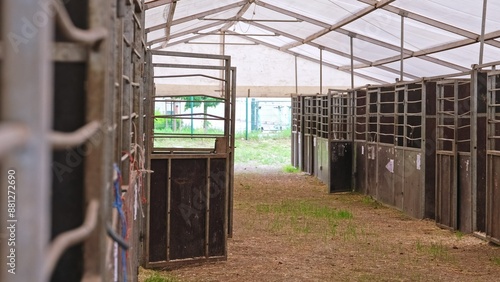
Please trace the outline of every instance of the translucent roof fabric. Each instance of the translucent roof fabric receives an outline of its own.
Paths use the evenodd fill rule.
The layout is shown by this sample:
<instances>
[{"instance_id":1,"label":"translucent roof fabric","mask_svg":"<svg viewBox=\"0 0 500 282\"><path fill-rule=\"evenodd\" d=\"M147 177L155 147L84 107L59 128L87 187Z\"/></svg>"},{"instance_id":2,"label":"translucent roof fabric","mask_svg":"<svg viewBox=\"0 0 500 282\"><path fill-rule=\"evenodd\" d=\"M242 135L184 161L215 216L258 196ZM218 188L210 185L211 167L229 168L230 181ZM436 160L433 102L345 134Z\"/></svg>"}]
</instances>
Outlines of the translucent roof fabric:
<instances>
[{"instance_id":1,"label":"translucent roof fabric","mask_svg":"<svg viewBox=\"0 0 500 282\"><path fill-rule=\"evenodd\" d=\"M351 55L353 60L353 75L358 77L357 81L371 80L374 84L384 82L392 82L402 74L404 80L468 72L473 64L493 62L500 59L500 1L440 0L241 0L145 0L147 44L152 49L168 49L175 45L194 42L216 44L224 33L226 43L239 43L234 38L243 38L249 43L261 45L337 69L343 72L351 72ZM487 4L483 20L483 2ZM402 71L400 60L402 54L404 58ZM479 42L484 38L484 46ZM484 37L482 36L484 20Z\"/></svg>"}]
</instances>

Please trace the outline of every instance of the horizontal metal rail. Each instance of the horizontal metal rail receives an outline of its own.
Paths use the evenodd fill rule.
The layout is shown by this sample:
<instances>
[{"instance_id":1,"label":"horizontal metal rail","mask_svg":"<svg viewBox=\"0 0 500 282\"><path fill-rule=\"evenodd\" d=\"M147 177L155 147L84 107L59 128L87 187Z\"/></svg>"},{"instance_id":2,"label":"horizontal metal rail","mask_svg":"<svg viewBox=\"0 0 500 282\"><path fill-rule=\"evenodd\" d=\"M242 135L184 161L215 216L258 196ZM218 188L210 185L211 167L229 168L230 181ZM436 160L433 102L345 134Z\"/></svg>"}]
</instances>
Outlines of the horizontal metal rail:
<instances>
[{"instance_id":1,"label":"horizontal metal rail","mask_svg":"<svg viewBox=\"0 0 500 282\"><path fill-rule=\"evenodd\" d=\"M83 30L76 27L73 23L66 9L60 0L52 0L52 3L56 11L56 15L57 21L62 32L68 39L72 41L94 46L104 39L108 34L107 29L103 27L99 27L88 30Z\"/></svg>"},{"instance_id":2,"label":"horizontal metal rail","mask_svg":"<svg viewBox=\"0 0 500 282\"><path fill-rule=\"evenodd\" d=\"M94 135L99 129L101 125L100 122L92 121L79 129L71 133L56 132L52 132L49 137L51 142L54 149L65 149L75 147L82 144Z\"/></svg>"}]
</instances>

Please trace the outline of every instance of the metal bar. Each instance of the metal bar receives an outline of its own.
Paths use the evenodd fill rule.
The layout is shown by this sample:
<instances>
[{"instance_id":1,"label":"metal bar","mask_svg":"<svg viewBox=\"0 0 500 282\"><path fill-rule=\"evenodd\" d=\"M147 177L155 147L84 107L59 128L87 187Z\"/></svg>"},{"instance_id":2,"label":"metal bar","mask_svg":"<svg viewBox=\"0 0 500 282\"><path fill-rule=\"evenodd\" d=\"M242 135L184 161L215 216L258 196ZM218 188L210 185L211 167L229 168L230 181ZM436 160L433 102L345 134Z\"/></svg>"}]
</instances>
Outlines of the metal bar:
<instances>
[{"instance_id":1,"label":"metal bar","mask_svg":"<svg viewBox=\"0 0 500 282\"><path fill-rule=\"evenodd\" d=\"M206 181L205 190L206 188L205 195L205 205L206 209L205 214L205 243L204 250L206 259L207 258L209 257L209 248L210 242L209 238L210 232L210 199L212 195L211 196L210 189L210 184L211 180L210 169L211 158L209 157L207 158L206 159L206 175L205 177Z\"/></svg>"},{"instance_id":2,"label":"metal bar","mask_svg":"<svg viewBox=\"0 0 500 282\"><path fill-rule=\"evenodd\" d=\"M323 49L321 48L319 48L320 52L320 65L319 63L320 71L320 92L318 93L322 94L323 92Z\"/></svg>"},{"instance_id":3,"label":"metal bar","mask_svg":"<svg viewBox=\"0 0 500 282\"><path fill-rule=\"evenodd\" d=\"M294 56L295 68L295 94L298 94L298 68L297 59L298 59L296 55Z\"/></svg>"},{"instance_id":4,"label":"metal bar","mask_svg":"<svg viewBox=\"0 0 500 282\"><path fill-rule=\"evenodd\" d=\"M353 42L353 38L354 37L350 36L350 61L351 69L350 67L351 81L351 89L354 88L354 70L353 65L354 67L354 57Z\"/></svg>"},{"instance_id":5,"label":"metal bar","mask_svg":"<svg viewBox=\"0 0 500 282\"><path fill-rule=\"evenodd\" d=\"M312 62L319 63L319 60L288 50L284 50L281 48L271 44L265 42L254 38L247 37L241 36L247 40L255 42L259 44L285 53L290 54L294 56L299 57ZM357 76L378 83L383 84L388 82L366 75L358 73L356 73ZM346 73L350 73L349 71L343 70L339 68L339 66L332 64L328 63L324 63L324 65L341 71Z\"/></svg>"},{"instance_id":6,"label":"metal bar","mask_svg":"<svg viewBox=\"0 0 500 282\"><path fill-rule=\"evenodd\" d=\"M22 124L10 123L2 123L0 126L0 140L3 140L0 144L0 158L5 154L9 153L12 149L19 148L25 145L30 137L30 133L28 128Z\"/></svg>"},{"instance_id":7,"label":"metal bar","mask_svg":"<svg viewBox=\"0 0 500 282\"><path fill-rule=\"evenodd\" d=\"M197 27L179 32L180 33L172 34L169 38L169 40L187 35L196 32L218 26L224 24L224 22L222 21L216 21L218 22L213 22L209 24L199 27ZM147 45L150 46L154 44L163 42L168 38L164 37L160 37L160 38L152 40L147 42Z\"/></svg>"},{"instance_id":8,"label":"metal bar","mask_svg":"<svg viewBox=\"0 0 500 282\"><path fill-rule=\"evenodd\" d=\"M400 63L400 81L403 81L404 71L404 16L402 13L401 18L401 40Z\"/></svg>"},{"instance_id":9,"label":"metal bar","mask_svg":"<svg viewBox=\"0 0 500 282\"><path fill-rule=\"evenodd\" d=\"M51 143L54 149L66 149L74 147L83 144L87 140L93 136L100 129L101 123L96 121L92 121L79 129L71 133L61 132L52 132L49 137Z\"/></svg>"},{"instance_id":10,"label":"metal bar","mask_svg":"<svg viewBox=\"0 0 500 282\"><path fill-rule=\"evenodd\" d=\"M221 55L206 54L200 53L191 53L183 52L167 51L151 50L151 54L154 56L159 56L178 57L197 58L204 59L225 60L229 59L230 57L231 56Z\"/></svg>"},{"instance_id":11,"label":"metal bar","mask_svg":"<svg viewBox=\"0 0 500 282\"><path fill-rule=\"evenodd\" d=\"M59 234L52 242L48 249L44 263L43 275L44 279L48 281L60 257L64 252L65 250L74 245L81 242L88 237L95 228L97 224L97 220L99 208L99 204L97 200L92 200L88 205L84 223L78 228Z\"/></svg>"},{"instance_id":12,"label":"metal bar","mask_svg":"<svg viewBox=\"0 0 500 282\"><path fill-rule=\"evenodd\" d=\"M305 39L301 42L297 42L285 45L281 48L286 49L290 49L301 45L314 40L332 31L342 27L366 15L395 1L396 0L380 0L376 5L365 8L343 19L339 22L333 25L332 25L325 29L313 34Z\"/></svg>"},{"instance_id":13,"label":"metal bar","mask_svg":"<svg viewBox=\"0 0 500 282\"><path fill-rule=\"evenodd\" d=\"M231 238L233 237L233 216L234 182L234 168L235 146L235 137L236 115L236 94L237 86L236 82L237 76L236 66L231 68L232 73L231 86L232 87L231 102L232 107L231 110L231 133L230 140L231 148L230 146L229 169L229 181L228 194L229 192L227 203L228 207L226 208L232 212L230 212L227 221L228 229L227 236ZM227 249L227 237L226 239L226 251Z\"/></svg>"},{"instance_id":14,"label":"metal bar","mask_svg":"<svg viewBox=\"0 0 500 282\"><path fill-rule=\"evenodd\" d=\"M166 23L165 28L165 40L162 44L162 48L164 48L166 47L166 43L169 41L170 37L171 26L172 24L173 18L177 4L177 1L173 1L175 2L170 3L170 7L169 12Z\"/></svg>"},{"instance_id":15,"label":"metal bar","mask_svg":"<svg viewBox=\"0 0 500 282\"><path fill-rule=\"evenodd\" d=\"M253 3L256 0L248 0L240 9L235 16L235 17L227 19L221 19L219 20L226 21L230 21L220 28L220 30L223 34L226 31L238 21L240 20L240 17L242 17L250 7ZM212 19L207 19L204 17L199 19L202 20L214 20Z\"/></svg>"},{"instance_id":16,"label":"metal bar","mask_svg":"<svg viewBox=\"0 0 500 282\"><path fill-rule=\"evenodd\" d=\"M235 8L240 7L246 3L247 3L247 0L243 0L245 1L242 1L231 4L217 8L202 12L188 16L178 19L172 21L172 26L184 23L190 21L194 20L210 15L226 11ZM162 23L145 29L146 34L147 33L164 28L166 23ZM147 3L146 6L147 6L151 3Z\"/></svg>"},{"instance_id":17,"label":"metal bar","mask_svg":"<svg viewBox=\"0 0 500 282\"><path fill-rule=\"evenodd\" d=\"M188 75L169 75L155 76L152 78L173 78L190 77L203 77L216 80L223 81L225 80L217 77L200 74L190 74Z\"/></svg>"},{"instance_id":18,"label":"metal bar","mask_svg":"<svg viewBox=\"0 0 500 282\"><path fill-rule=\"evenodd\" d=\"M216 70L225 70L225 67L221 66L198 65L176 64L156 63L155 63L153 65L154 67L173 68L195 69L199 69Z\"/></svg>"},{"instance_id":19,"label":"metal bar","mask_svg":"<svg viewBox=\"0 0 500 282\"><path fill-rule=\"evenodd\" d=\"M89 45L93 45L97 44L101 41L108 35L108 31L103 27L98 27L87 30L83 30L76 27L73 23L66 9L62 3L58 0L52 0L51 2L55 8L57 19L58 25L61 29L62 33L69 39L73 41Z\"/></svg>"},{"instance_id":20,"label":"metal bar","mask_svg":"<svg viewBox=\"0 0 500 282\"><path fill-rule=\"evenodd\" d=\"M481 28L480 43L479 61L479 65L483 64L484 46L485 41L484 39L486 23L487 5L487 0L483 0L482 22Z\"/></svg>"},{"instance_id":21,"label":"metal bar","mask_svg":"<svg viewBox=\"0 0 500 282\"><path fill-rule=\"evenodd\" d=\"M249 46L258 45L255 43L226 43L208 42L191 42L187 41L189 42L183 42L186 44L203 45L221 45L238 46Z\"/></svg>"},{"instance_id":22,"label":"metal bar","mask_svg":"<svg viewBox=\"0 0 500 282\"><path fill-rule=\"evenodd\" d=\"M2 120L23 124L30 133L22 150L9 151L2 160L2 164L10 168L15 176L17 189L15 222L11 223L17 229L16 242L16 264L15 275L8 273L7 260L8 253L6 241L2 240L0 247L0 281L21 281L40 282L45 281L43 274L43 263L46 258L46 248L50 239L51 222L50 218L51 152L48 140L48 133L52 125L53 64L51 60L51 51L54 26L53 21L49 19L26 38L26 21L40 12L41 8L50 5L50 0L40 0L36 4L32 1L2 1L2 32L3 44L2 71L0 84L2 99L0 114ZM2 233L7 232L7 205L2 201L0 229ZM9 44L5 44L9 34L27 40ZM8 186L7 181L2 181L0 188L7 196Z\"/></svg>"}]
</instances>

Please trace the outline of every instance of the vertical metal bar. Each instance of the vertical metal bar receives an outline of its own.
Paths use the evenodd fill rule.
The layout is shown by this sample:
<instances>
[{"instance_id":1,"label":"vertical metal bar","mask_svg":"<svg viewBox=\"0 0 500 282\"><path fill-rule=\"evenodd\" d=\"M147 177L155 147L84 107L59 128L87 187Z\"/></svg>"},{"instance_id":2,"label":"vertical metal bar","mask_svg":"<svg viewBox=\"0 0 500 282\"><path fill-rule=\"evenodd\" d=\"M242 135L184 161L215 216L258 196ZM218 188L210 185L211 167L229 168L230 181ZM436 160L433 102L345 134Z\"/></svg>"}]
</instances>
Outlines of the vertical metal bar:
<instances>
[{"instance_id":1,"label":"vertical metal bar","mask_svg":"<svg viewBox=\"0 0 500 282\"><path fill-rule=\"evenodd\" d=\"M420 218L424 218L425 214L425 194L426 188L425 190L426 184L425 178L426 172L426 138L427 140L426 131L426 108L427 95L425 86L423 81L422 83L421 88L421 101L420 99L421 107L421 145L420 149L421 155L421 176L422 190L420 202L421 204Z\"/></svg>"},{"instance_id":2,"label":"vertical metal bar","mask_svg":"<svg viewBox=\"0 0 500 282\"><path fill-rule=\"evenodd\" d=\"M320 48L320 94L324 93L323 92L323 48L320 47L319 50Z\"/></svg>"},{"instance_id":3,"label":"vertical metal bar","mask_svg":"<svg viewBox=\"0 0 500 282\"><path fill-rule=\"evenodd\" d=\"M471 172L472 212L472 232L477 231L477 169L477 130L478 120L477 116L478 82L478 69L474 68L471 74L471 88L470 111L470 126L470 134L471 140L470 144L471 160Z\"/></svg>"},{"instance_id":4,"label":"vertical metal bar","mask_svg":"<svg viewBox=\"0 0 500 282\"><path fill-rule=\"evenodd\" d=\"M166 233L167 231L166 254L166 258L167 262L170 261L170 248L171 228L171 186L172 188L171 181L172 159L168 157L168 166L167 171L168 169L167 176L168 174L167 183L167 200L166 198L167 204L167 228Z\"/></svg>"},{"instance_id":5,"label":"vertical metal bar","mask_svg":"<svg viewBox=\"0 0 500 282\"><path fill-rule=\"evenodd\" d=\"M231 112L231 135L230 140L231 144L230 153L230 159L229 172L230 170L229 179L229 185L228 206L226 210L230 211L228 219L228 235L231 239L233 235L233 212L234 178L234 165L235 143L235 134L236 112L236 90L237 92L236 83L237 75L236 68L232 68L232 78L231 85L232 89L231 100L232 105ZM227 239L225 249L227 250Z\"/></svg>"},{"instance_id":6,"label":"vertical metal bar","mask_svg":"<svg viewBox=\"0 0 500 282\"><path fill-rule=\"evenodd\" d=\"M484 44L484 38L486 22L487 10L487 0L483 0L482 22L481 28L480 43L479 61L479 65L483 64Z\"/></svg>"},{"instance_id":7,"label":"vertical metal bar","mask_svg":"<svg viewBox=\"0 0 500 282\"><path fill-rule=\"evenodd\" d=\"M297 55L293 56L295 57L295 85L295 94L299 95L298 94L298 64L297 59L298 61Z\"/></svg>"},{"instance_id":8,"label":"vertical metal bar","mask_svg":"<svg viewBox=\"0 0 500 282\"><path fill-rule=\"evenodd\" d=\"M194 121L193 117L194 113L194 97L192 96L190 96L190 100L191 104L190 109L190 132L193 137L194 134Z\"/></svg>"},{"instance_id":9,"label":"vertical metal bar","mask_svg":"<svg viewBox=\"0 0 500 282\"><path fill-rule=\"evenodd\" d=\"M250 89L248 89L248 94L246 98L245 99L245 106L246 104L245 110L246 114L245 125L245 140L248 140L248 121L249 117L248 102L250 95Z\"/></svg>"},{"instance_id":10,"label":"vertical metal bar","mask_svg":"<svg viewBox=\"0 0 500 282\"><path fill-rule=\"evenodd\" d=\"M355 88L354 87L354 59L353 42L353 38L354 37L350 36L350 66L351 84L351 89Z\"/></svg>"},{"instance_id":11,"label":"vertical metal bar","mask_svg":"<svg viewBox=\"0 0 500 282\"><path fill-rule=\"evenodd\" d=\"M209 156L206 160L207 164L206 165L206 180L205 203L206 207L205 218L205 257L209 259L209 250L210 220L210 200L211 196L210 191L210 178L211 180L210 172L211 170L210 165L211 159Z\"/></svg>"},{"instance_id":12,"label":"vertical metal bar","mask_svg":"<svg viewBox=\"0 0 500 282\"><path fill-rule=\"evenodd\" d=\"M133 21L132 10L128 5L123 22L124 31L122 41L126 40L129 42L124 45L123 52L123 75L122 79L123 83L122 103L121 116L126 116L130 117L122 121L122 145L120 149L123 152L130 153L131 149L131 138L132 126L131 121L132 107L132 92L131 79L133 78L132 73L132 64L131 60L132 52L131 44L133 41ZM122 175L122 180L124 185L129 185L130 175L130 157L121 163Z\"/></svg>"},{"instance_id":13,"label":"vertical metal bar","mask_svg":"<svg viewBox=\"0 0 500 282\"><path fill-rule=\"evenodd\" d=\"M408 146L407 133L408 135L408 94L408 89L407 85L405 85L404 90L404 102L403 100L404 106L404 119L403 124L404 122L403 137L403 146L406 147Z\"/></svg>"},{"instance_id":14,"label":"vertical metal bar","mask_svg":"<svg viewBox=\"0 0 500 282\"><path fill-rule=\"evenodd\" d=\"M7 212L6 201L2 203L1 233L6 232L8 226L14 225L16 230L15 261L16 259L15 276L7 272L7 257L11 253L6 251L7 244L2 242L1 251L0 281L30 281L39 282L44 281L43 272L47 246L50 238L51 217L50 212L50 176L51 148L48 137L52 125L53 75L53 68L51 60L51 53L53 33L53 20L40 8L49 6L50 0L40 0L35 5L34 1L21 1L11 0L2 2L2 37L5 42L8 34L17 36L25 41L3 44L4 49L1 86L2 100L1 119L23 123L29 128L31 134L24 149L10 152L3 160L1 191L7 193L8 189L7 184L7 170L15 170L16 186L16 209L13 219ZM41 14L47 16L46 23L30 30L25 21ZM6 222L7 217L18 222Z\"/></svg>"},{"instance_id":15,"label":"vertical metal bar","mask_svg":"<svg viewBox=\"0 0 500 282\"><path fill-rule=\"evenodd\" d=\"M400 81L403 81L404 69L404 14L402 14L401 17L401 39L400 62Z\"/></svg>"},{"instance_id":16,"label":"vertical metal bar","mask_svg":"<svg viewBox=\"0 0 500 282\"><path fill-rule=\"evenodd\" d=\"M452 208L451 214L453 219L452 226L455 230L458 226L458 210L457 208L458 202L458 155L459 157L457 145L458 145L457 141L459 140L458 129L458 111L459 103L458 99L459 99L458 92L459 82L455 80L454 85L454 140L453 145L454 157L454 161L453 168L454 170L452 182L453 183Z\"/></svg>"},{"instance_id":17,"label":"vertical metal bar","mask_svg":"<svg viewBox=\"0 0 500 282\"><path fill-rule=\"evenodd\" d=\"M113 36L102 41L98 48L92 49L89 53L87 72L87 79L86 104L86 118L87 122L95 120L101 121L107 127L113 119L113 98L112 94L115 87L114 80L109 77L115 64L110 53L108 46L113 46ZM112 163L113 157L112 133L103 129L104 135L103 141L98 144L92 143L92 149L85 159L85 199L87 203L97 198L103 207L108 206L108 188L112 181L113 169ZM84 243L84 276L81 281L91 281L97 277L107 277L106 252L107 237L103 222L109 217L109 211L103 208L102 215L99 219L96 229ZM115 23L108 18L111 7L102 5L102 0L89 0L88 20L90 28L105 28L112 29Z\"/></svg>"}]
</instances>

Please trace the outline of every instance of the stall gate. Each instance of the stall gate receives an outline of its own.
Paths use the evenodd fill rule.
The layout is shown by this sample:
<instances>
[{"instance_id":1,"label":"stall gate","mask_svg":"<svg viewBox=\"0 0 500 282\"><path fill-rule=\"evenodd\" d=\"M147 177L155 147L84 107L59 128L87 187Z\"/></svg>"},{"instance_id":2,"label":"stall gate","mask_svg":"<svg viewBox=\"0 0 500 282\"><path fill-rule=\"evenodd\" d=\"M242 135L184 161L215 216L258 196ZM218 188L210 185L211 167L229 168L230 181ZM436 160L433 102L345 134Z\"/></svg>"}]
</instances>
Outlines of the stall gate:
<instances>
[{"instance_id":1,"label":"stall gate","mask_svg":"<svg viewBox=\"0 0 500 282\"><path fill-rule=\"evenodd\" d=\"M330 149L329 188L330 193L346 191L352 191L352 180L353 172L352 168L353 154L353 138L352 119L353 113L351 92L345 92L329 90L329 96L331 101L330 132L330 140L329 145Z\"/></svg>"},{"instance_id":2,"label":"stall gate","mask_svg":"<svg viewBox=\"0 0 500 282\"><path fill-rule=\"evenodd\" d=\"M488 74L487 97L487 164L487 184L486 195L487 199L486 222L486 235L488 239L498 244L500 243L500 71L490 71Z\"/></svg>"},{"instance_id":3,"label":"stall gate","mask_svg":"<svg viewBox=\"0 0 500 282\"><path fill-rule=\"evenodd\" d=\"M301 118L302 120L301 113L302 108L301 105L301 97L297 95L293 95L291 99L292 107L292 133L291 156L291 163L294 167L299 168L301 167L302 158L301 142L301 131L302 133L301 124Z\"/></svg>"},{"instance_id":4,"label":"stall gate","mask_svg":"<svg viewBox=\"0 0 500 282\"><path fill-rule=\"evenodd\" d=\"M396 207L413 217L422 218L428 214L429 206L433 208L433 204L428 203L427 194L434 191L431 183L427 184L426 179L431 175L426 165L426 147L423 141L426 123L426 97L426 93L422 83L408 83L393 85L353 90L354 112L354 138L355 154L353 159L355 164L355 171L354 178L356 190L371 196L379 201Z\"/></svg>"},{"instance_id":5,"label":"stall gate","mask_svg":"<svg viewBox=\"0 0 500 282\"><path fill-rule=\"evenodd\" d=\"M315 173L316 177L328 186L330 182L330 173L329 169L330 165L329 143L330 123L330 115L331 95L322 95L317 97L317 104L318 120L317 124L316 147L316 158Z\"/></svg>"},{"instance_id":6,"label":"stall gate","mask_svg":"<svg viewBox=\"0 0 500 282\"><path fill-rule=\"evenodd\" d=\"M436 131L437 135L436 144L436 223L442 227L454 229L460 229L468 232L472 232L472 195L470 142L470 80L445 80L437 83L437 122Z\"/></svg>"},{"instance_id":7,"label":"stall gate","mask_svg":"<svg viewBox=\"0 0 500 282\"><path fill-rule=\"evenodd\" d=\"M366 89L357 89L352 91L353 95L354 109L354 170L354 190L364 194L368 194L367 187L367 159L368 155L366 150L367 140L367 93Z\"/></svg>"},{"instance_id":8,"label":"stall gate","mask_svg":"<svg viewBox=\"0 0 500 282\"><path fill-rule=\"evenodd\" d=\"M180 77L203 77L222 82L221 87L222 96L204 95L185 96L181 93L176 95L160 96L150 93L150 112L160 111L164 113L155 114L149 122L151 135L149 142L153 150L150 154L152 175L149 180L150 185L147 198L151 199L147 214L148 223L146 232L145 257L145 266L155 268L170 268L182 265L208 261L225 260L227 256L227 239L231 234L233 172L234 152L234 113L236 69L230 66L230 57L214 55L156 51L151 51L154 79L176 79ZM205 125L207 121L223 126L223 131L212 133L195 131L192 124L197 120L202 120ZM219 105L225 109L222 115L200 112L197 107L203 108L200 103L211 103L215 108ZM188 65L166 62L175 58L204 61L204 64ZM158 121L167 128L163 130L152 130ZM194 69L193 73L181 72L185 69ZM190 132L186 132L186 124L191 124ZM191 113L181 112L190 108ZM222 70L222 78L216 77Z\"/></svg>"},{"instance_id":9,"label":"stall gate","mask_svg":"<svg viewBox=\"0 0 500 282\"><path fill-rule=\"evenodd\" d=\"M315 162L314 159L315 151L314 146L316 131L316 96L303 96L303 110L304 114L303 139L302 138L303 143L302 147L303 151L302 157L303 163L303 171L312 175L314 174L314 166Z\"/></svg>"}]
</instances>

